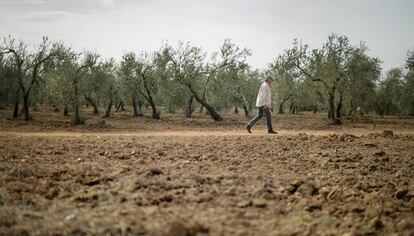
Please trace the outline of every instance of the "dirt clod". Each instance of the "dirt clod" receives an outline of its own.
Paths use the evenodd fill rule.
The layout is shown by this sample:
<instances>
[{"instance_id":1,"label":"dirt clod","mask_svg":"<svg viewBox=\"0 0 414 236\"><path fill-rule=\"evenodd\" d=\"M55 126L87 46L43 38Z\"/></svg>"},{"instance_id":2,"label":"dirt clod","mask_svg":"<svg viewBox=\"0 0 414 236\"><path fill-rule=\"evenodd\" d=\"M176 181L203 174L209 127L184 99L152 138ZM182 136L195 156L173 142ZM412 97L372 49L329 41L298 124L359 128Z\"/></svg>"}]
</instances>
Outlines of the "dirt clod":
<instances>
[{"instance_id":1,"label":"dirt clod","mask_svg":"<svg viewBox=\"0 0 414 236\"><path fill-rule=\"evenodd\" d=\"M393 137L394 136L394 132L391 130L384 130L382 134L383 137Z\"/></svg>"},{"instance_id":2,"label":"dirt clod","mask_svg":"<svg viewBox=\"0 0 414 236\"><path fill-rule=\"evenodd\" d=\"M267 201L264 199L253 199L252 201L252 205L255 207L259 208L263 208L267 206Z\"/></svg>"},{"instance_id":3,"label":"dirt clod","mask_svg":"<svg viewBox=\"0 0 414 236\"><path fill-rule=\"evenodd\" d=\"M385 155L386 153L387 152L380 150L382 151L379 151L373 154L376 156L380 156L381 157Z\"/></svg>"},{"instance_id":4,"label":"dirt clod","mask_svg":"<svg viewBox=\"0 0 414 236\"><path fill-rule=\"evenodd\" d=\"M252 203L253 202L249 201L244 200L246 201L241 201L237 203L237 207L244 208L252 205Z\"/></svg>"},{"instance_id":5,"label":"dirt clod","mask_svg":"<svg viewBox=\"0 0 414 236\"><path fill-rule=\"evenodd\" d=\"M159 175L165 174L164 173L160 168L154 167L152 168L150 168L148 174L152 176Z\"/></svg>"},{"instance_id":6,"label":"dirt clod","mask_svg":"<svg viewBox=\"0 0 414 236\"><path fill-rule=\"evenodd\" d=\"M314 184L307 182L305 182L298 187L296 191L302 194L302 195L309 196L314 195L318 193L318 189Z\"/></svg>"},{"instance_id":7,"label":"dirt clod","mask_svg":"<svg viewBox=\"0 0 414 236\"><path fill-rule=\"evenodd\" d=\"M16 214L14 210L10 208L2 207L0 207L0 228L3 227L10 227L16 224L17 223Z\"/></svg>"},{"instance_id":8,"label":"dirt clod","mask_svg":"<svg viewBox=\"0 0 414 236\"><path fill-rule=\"evenodd\" d=\"M397 191L395 196L399 199L403 199L407 194L408 193L408 189L404 188L402 189L397 190Z\"/></svg>"}]
</instances>

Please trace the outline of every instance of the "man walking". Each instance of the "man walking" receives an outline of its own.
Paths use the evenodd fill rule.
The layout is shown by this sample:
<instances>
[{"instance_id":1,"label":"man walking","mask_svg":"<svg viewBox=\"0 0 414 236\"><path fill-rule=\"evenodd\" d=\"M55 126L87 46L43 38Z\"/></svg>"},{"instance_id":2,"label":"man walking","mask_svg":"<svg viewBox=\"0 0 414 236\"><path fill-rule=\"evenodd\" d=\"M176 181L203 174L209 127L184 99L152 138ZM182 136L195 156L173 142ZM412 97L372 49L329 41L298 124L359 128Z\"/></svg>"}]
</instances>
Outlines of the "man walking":
<instances>
[{"instance_id":1,"label":"man walking","mask_svg":"<svg viewBox=\"0 0 414 236\"><path fill-rule=\"evenodd\" d=\"M271 115L270 111L271 105L271 92L270 87L273 81L273 79L271 76L267 76L265 80L260 87L257 97L256 103L256 107L258 107L258 111L257 114L250 122L246 127L247 131L251 134L251 129L255 124L258 121L265 115L266 116L268 132L270 134L276 134L278 133L274 131L272 127Z\"/></svg>"}]
</instances>

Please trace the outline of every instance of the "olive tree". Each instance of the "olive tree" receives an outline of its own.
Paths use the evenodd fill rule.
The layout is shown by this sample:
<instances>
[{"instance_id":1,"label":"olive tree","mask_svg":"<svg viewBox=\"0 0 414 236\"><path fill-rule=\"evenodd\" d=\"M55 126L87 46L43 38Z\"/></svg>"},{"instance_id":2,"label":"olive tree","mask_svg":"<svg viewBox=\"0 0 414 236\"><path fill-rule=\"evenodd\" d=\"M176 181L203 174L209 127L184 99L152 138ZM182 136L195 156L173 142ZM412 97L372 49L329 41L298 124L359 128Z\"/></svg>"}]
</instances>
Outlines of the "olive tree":
<instances>
[{"instance_id":1,"label":"olive tree","mask_svg":"<svg viewBox=\"0 0 414 236\"><path fill-rule=\"evenodd\" d=\"M406 74L404 76L403 82L404 86L403 97L403 113L407 115L414 116L414 50L408 52L408 55L406 60L405 67L407 70Z\"/></svg>"},{"instance_id":2,"label":"olive tree","mask_svg":"<svg viewBox=\"0 0 414 236\"><path fill-rule=\"evenodd\" d=\"M290 65L288 60L285 55L279 55L273 62L269 64L269 68L267 69L267 73L272 75L275 79L272 88L276 95L274 99L278 106L278 113L284 113L284 106L289 100L293 100L297 96L298 92L298 85L302 78L300 73L295 68Z\"/></svg>"},{"instance_id":3,"label":"olive tree","mask_svg":"<svg viewBox=\"0 0 414 236\"><path fill-rule=\"evenodd\" d=\"M142 84L138 78L135 69L137 65L137 61L135 53L129 52L124 54L120 63L118 70L118 75L120 83L121 95L125 96L125 99L130 100L133 108L133 116L143 116L142 109L143 104L142 97L140 93L142 89Z\"/></svg>"},{"instance_id":4,"label":"olive tree","mask_svg":"<svg viewBox=\"0 0 414 236\"><path fill-rule=\"evenodd\" d=\"M84 99L93 107L93 114L99 114L99 107L100 101L103 96L105 84L107 82L105 79L106 73L101 69L105 66L101 65L104 63L100 60L100 56L95 52L85 52L91 59L89 59L95 61L94 65L89 68L85 68L84 80L82 84L83 84L84 88L83 95Z\"/></svg>"},{"instance_id":5,"label":"olive tree","mask_svg":"<svg viewBox=\"0 0 414 236\"><path fill-rule=\"evenodd\" d=\"M230 39L225 39L223 44L220 48L220 51L217 53L213 53L210 60L206 65L206 74L204 82L203 80L202 96L203 100L206 100L206 95L208 91L210 85L212 81L217 83L217 80L222 80L223 77L231 80L232 78L238 79L237 75L238 71L242 71L248 66L246 62L247 57L251 56L251 51L246 48L239 48L236 44L232 43ZM230 85L233 81L229 81ZM203 105L201 109L202 112Z\"/></svg>"},{"instance_id":6,"label":"olive tree","mask_svg":"<svg viewBox=\"0 0 414 236\"><path fill-rule=\"evenodd\" d=\"M209 87L210 83L219 80L218 72L226 68L238 68L245 63L246 58L251 55L250 50L240 48L228 39L226 39L220 49L220 53L214 53L208 62L206 59L206 53L199 47L192 46L188 43L179 43L178 47L174 48L167 44L162 51L162 54L169 63L167 64L172 73L173 80L186 87L190 92L191 96L195 98L202 106L206 108L208 112L215 121L221 121L223 119L216 109L208 100L207 95L209 92Z\"/></svg>"},{"instance_id":7,"label":"olive tree","mask_svg":"<svg viewBox=\"0 0 414 236\"><path fill-rule=\"evenodd\" d=\"M340 119L343 111L344 101L350 90L356 90L349 87L364 76L360 76L359 72L364 71L367 67L370 70L364 75L369 75L369 81L373 81L378 77L379 65L379 60L365 56L366 49L364 45L357 47L350 44L349 39L345 36L339 36L333 33L328 39L321 49L317 49L309 50L309 46L301 44L295 40L291 49L286 50L282 56L286 65L296 71L296 73L317 84L319 88L318 90L322 91L328 106L328 118L334 123L341 123ZM364 67L359 65L359 63L365 63Z\"/></svg>"},{"instance_id":8,"label":"olive tree","mask_svg":"<svg viewBox=\"0 0 414 236\"><path fill-rule=\"evenodd\" d=\"M133 102L134 111L134 115L142 115L141 109L142 105L141 101L136 99L140 97L145 99L151 107L152 111L152 117L155 119L160 119L160 113L156 104L156 98L158 90L159 77L164 69L159 62L159 57L156 53L141 52L138 56L133 52L127 52L123 57L118 71L121 83L125 86L130 86L130 88L125 90L125 91L129 92Z\"/></svg>"},{"instance_id":9,"label":"olive tree","mask_svg":"<svg viewBox=\"0 0 414 236\"><path fill-rule=\"evenodd\" d=\"M10 68L10 76L14 78L11 81L15 84L13 93L15 94L14 98L14 102L13 117L18 118L19 102L21 95L21 82L23 81L29 67L27 62L28 58L28 51L27 46L23 41L18 42L14 39L9 36L8 38L4 38L1 48L2 61L8 61L9 63L8 68Z\"/></svg>"},{"instance_id":10,"label":"olive tree","mask_svg":"<svg viewBox=\"0 0 414 236\"><path fill-rule=\"evenodd\" d=\"M194 110L193 105L194 101L194 97L189 93L188 89L172 80L168 74L164 74L159 77L160 78L158 88L159 86L158 95L159 99L162 105L164 106L167 113L174 113L178 109L184 109L186 118L191 118Z\"/></svg>"},{"instance_id":11,"label":"olive tree","mask_svg":"<svg viewBox=\"0 0 414 236\"><path fill-rule=\"evenodd\" d=\"M11 104L17 104L18 106L18 100L20 96L20 89L18 84L13 73L15 72L13 69L13 61L10 60L10 58L4 57L3 54L0 54L0 110L4 107L8 106ZM15 117L17 117L17 113L16 112ZM0 51L2 51L1 48Z\"/></svg>"},{"instance_id":12,"label":"olive tree","mask_svg":"<svg viewBox=\"0 0 414 236\"><path fill-rule=\"evenodd\" d=\"M401 113L401 100L403 92L403 85L402 81L403 77L403 72L401 68L393 68L388 71L384 79L379 83L376 102L377 102L377 113L380 115L393 115Z\"/></svg>"},{"instance_id":13,"label":"olive tree","mask_svg":"<svg viewBox=\"0 0 414 236\"><path fill-rule=\"evenodd\" d=\"M59 100L63 102L64 110L64 114L67 115L68 111L68 105L71 104L74 112L72 123L75 124L83 124L84 120L80 115L81 97L86 93L85 82L85 77L88 70L97 64L97 58L94 54L88 53L77 53L71 48L62 44L56 51L56 58L50 66L48 72L49 81L54 81L52 88L56 89L55 96L59 98Z\"/></svg>"},{"instance_id":14,"label":"olive tree","mask_svg":"<svg viewBox=\"0 0 414 236\"><path fill-rule=\"evenodd\" d=\"M106 105L106 109L103 118L110 117L112 108L115 102L116 101L120 100L119 91L120 83L116 74L116 70L117 70L114 58L110 58L100 62L92 68L96 68L94 72L101 82L102 86L100 88L99 99L102 103Z\"/></svg>"},{"instance_id":15,"label":"olive tree","mask_svg":"<svg viewBox=\"0 0 414 236\"><path fill-rule=\"evenodd\" d=\"M145 99L151 107L152 111L152 118L156 119L160 119L160 113L157 108L155 98L158 88L158 83L159 79L158 77L159 73L157 73L159 69L157 61L158 60L158 55L144 52L137 57L137 63L135 69L136 74L138 79L142 86L140 87L142 88L139 92Z\"/></svg>"},{"instance_id":16,"label":"olive tree","mask_svg":"<svg viewBox=\"0 0 414 236\"><path fill-rule=\"evenodd\" d=\"M202 89L201 82L202 77L206 76L204 70L204 66L206 54L199 47L191 46L188 42L187 44L179 43L178 47L174 48L167 44L160 53L163 57L166 63L167 68L171 71L172 78L171 79L180 84L188 89L192 96L207 109L214 120L219 121L223 120L220 115L213 106L209 104L206 100L202 98L199 91Z\"/></svg>"},{"instance_id":17,"label":"olive tree","mask_svg":"<svg viewBox=\"0 0 414 236\"><path fill-rule=\"evenodd\" d=\"M257 71L251 71L250 67L244 63L234 67L230 66L220 69L217 74L217 77L211 85L211 92L212 102L216 107L229 108L234 107L235 113L238 113L238 107L243 107L245 117L250 117L250 114L252 107L254 100L255 102L257 90L261 82L257 75Z\"/></svg>"},{"instance_id":18,"label":"olive tree","mask_svg":"<svg viewBox=\"0 0 414 236\"><path fill-rule=\"evenodd\" d=\"M330 35L327 42L324 44L322 49L315 49L309 54L307 54L307 46L299 46L297 51L299 56L295 62L295 67L305 76L312 81L320 84L327 96L328 108L328 118L335 123L340 123L338 115L341 109L336 109L335 99L337 95L339 98L338 107L342 107L343 93L338 87L341 85L346 75L346 69L345 64L350 55L352 48L349 43L349 39L345 36Z\"/></svg>"},{"instance_id":19,"label":"olive tree","mask_svg":"<svg viewBox=\"0 0 414 236\"><path fill-rule=\"evenodd\" d=\"M19 87L17 93L21 92L23 99L23 105L24 119L27 121L32 119L29 109L30 96L34 86L38 85L41 80L44 73L44 66L47 61L52 59L54 55L52 50L53 46L47 37L43 37L42 42L30 51L25 43L21 42L18 43L10 37L5 39L2 52L3 55L10 55L13 59L14 77L15 75ZM16 114L18 109L18 100L16 103L14 114Z\"/></svg>"},{"instance_id":20,"label":"olive tree","mask_svg":"<svg viewBox=\"0 0 414 236\"><path fill-rule=\"evenodd\" d=\"M383 79L379 83L378 87L376 91L376 98L375 100L376 110L379 115L414 115L414 51L409 51L405 64L405 70L402 68L393 68L388 71Z\"/></svg>"},{"instance_id":21,"label":"olive tree","mask_svg":"<svg viewBox=\"0 0 414 236\"><path fill-rule=\"evenodd\" d=\"M348 71L344 81L343 91L344 99L348 115L353 115L357 109L361 116L365 112L369 112L375 110L374 103L376 86L381 74L380 59L370 57L366 54L367 48L363 43L359 47L354 49L346 65Z\"/></svg>"}]
</instances>

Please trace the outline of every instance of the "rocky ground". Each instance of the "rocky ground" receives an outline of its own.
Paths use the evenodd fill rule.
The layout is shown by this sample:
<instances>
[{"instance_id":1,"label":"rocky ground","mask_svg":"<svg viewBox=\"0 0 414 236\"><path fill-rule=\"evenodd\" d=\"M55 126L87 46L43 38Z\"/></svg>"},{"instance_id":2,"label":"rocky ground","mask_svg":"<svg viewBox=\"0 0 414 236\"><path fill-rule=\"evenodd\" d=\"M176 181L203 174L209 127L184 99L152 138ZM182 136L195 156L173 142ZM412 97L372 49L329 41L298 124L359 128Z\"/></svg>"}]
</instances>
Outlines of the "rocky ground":
<instances>
[{"instance_id":1,"label":"rocky ground","mask_svg":"<svg viewBox=\"0 0 414 236\"><path fill-rule=\"evenodd\" d=\"M225 123L213 123L203 117L186 120L173 115L160 122L144 118L133 123L122 115L116 115L100 127L91 123L81 127L72 127L65 122L42 122L40 118L30 123L2 119L0 125L0 235L231 235L414 235L414 122L410 119L386 118L367 118L352 120L340 127L326 125L318 116L275 116L274 121L281 134L273 136L265 134L262 122L251 136L242 130L244 119L230 116ZM125 126L125 119L132 123ZM394 132L383 132L384 128Z\"/></svg>"}]
</instances>

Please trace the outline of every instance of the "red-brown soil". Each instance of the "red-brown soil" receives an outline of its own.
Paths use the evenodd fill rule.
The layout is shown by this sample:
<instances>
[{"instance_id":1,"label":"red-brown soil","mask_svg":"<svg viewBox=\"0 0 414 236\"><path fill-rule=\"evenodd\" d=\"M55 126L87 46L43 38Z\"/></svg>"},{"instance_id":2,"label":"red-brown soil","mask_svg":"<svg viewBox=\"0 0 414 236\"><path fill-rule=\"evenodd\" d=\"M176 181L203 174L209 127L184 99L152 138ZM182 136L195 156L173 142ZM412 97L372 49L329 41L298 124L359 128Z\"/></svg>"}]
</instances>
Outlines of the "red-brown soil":
<instances>
[{"instance_id":1,"label":"red-brown soil","mask_svg":"<svg viewBox=\"0 0 414 236\"><path fill-rule=\"evenodd\" d=\"M43 107L42 112L34 113L34 121L9 120L10 111L0 110L0 235L236 235L414 235L414 119L394 117L365 117L349 119L341 126L328 125L322 114L274 115L274 125L279 132L278 136L266 134L263 120L249 135L243 128L246 121L241 115L225 114L225 122L213 122L208 117L196 113L193 119L185 119L182 114L164 114L160 122L147 117L131 117L129 112L116 113L103 124L98 116L88 115L86 126L70 126L70 119Z\"/></svg>"}]
</instances>

